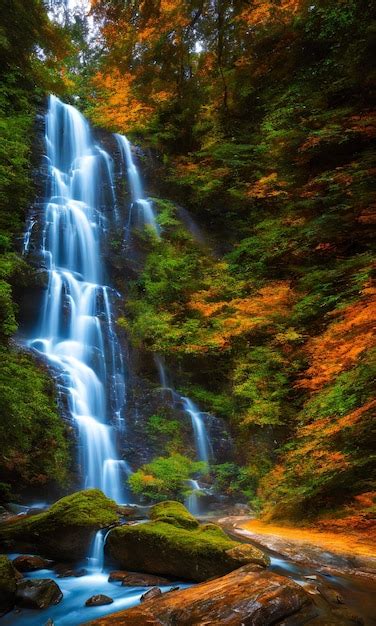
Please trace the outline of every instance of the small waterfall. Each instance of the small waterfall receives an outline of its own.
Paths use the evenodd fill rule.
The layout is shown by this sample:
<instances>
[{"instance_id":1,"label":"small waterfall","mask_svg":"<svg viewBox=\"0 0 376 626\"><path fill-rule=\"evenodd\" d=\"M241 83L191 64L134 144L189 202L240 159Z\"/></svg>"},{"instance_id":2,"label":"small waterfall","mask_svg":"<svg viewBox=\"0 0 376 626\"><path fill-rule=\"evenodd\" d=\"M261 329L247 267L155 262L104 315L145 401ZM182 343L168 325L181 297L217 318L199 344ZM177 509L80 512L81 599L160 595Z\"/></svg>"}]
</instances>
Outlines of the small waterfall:
<instances>
[{"instance_id":1,"label":"small waterfall","mask_svg":"<svg viewBox=\"0 0 376 626\"><path fill-rule=\"evenodd\" d=\"M124 503L123 481L127 473L124 462L117 459L115 426L122 431L124 425L123 412L125 400L125 375L121 351L114 327L110 291L104 283L102 254L107 220L102 212L104 207L117 217L112 161L105 151L95 145L88 123L75 107L63 103L54 96L50 96L46 122L45 138L49 173L44 225L41 248L49 278L38 331L29 344L44 355L50 363L61 371L61 387L67 398L69 410L77 425L80 442L80 461L84 487L97 487L116 500ZM28 250L32 221L25 234L24 249Z\"/></svg>"},{"instance_id":2,"label":"small waterfall","mask_svg":"<svg viewBox=\"0 0 376 626\"><path fill-rule=\"evenodd\" d=\"M154 361L157 368L159 378L161 386L164 389L170 389L169 381L168 380L165 366L163 361L162 358L157 355L154 355Z\"/></svg>"},{"instance_id":3,"label":"small waterfall","mask_svg":"<svg viewBox=\"0 0 376 626\"><path fill-rule=\"evenodd\" d=\"M194 437L197 456L198 460L208 462L210 457L209 450L209 440L202 412L199 409L190 398L181 396L181 400L183 405L183 409L190 415L191 419Z\"/></svg>"},{"instance_id":4,"label":"small waterfall","mask_svg":"<svg viewBox=\"0 0 376 626\"><path fill-rule=\"evenodd\" d=\"M191 494L186 498L185 505L190 512L194 515L200 515L200 509L198 492L202 492L201 491L199 484L196 480L187 480L188 485L192 490Z\"/></svg>"},{"instance_id":5,"label":"small waterfall","mask_svg":"<svg viewBox=\"0 0 376 626\"><path fill-rule=\"evenodd\" d=\"M155 355L154 360L157 368L160 381L162 388L171 390L176 404L181 404L184 411L189 415L191 420L197 459L201 461L209 462L211 454L211 446L209 437L203 416L204 415L190 398L180 395L168 385L168 377L162 360L159 356Z\"/></svg>"},{"instance_id":6,"label":"small waterfall","mask_svg":"<svg viewBox=\"0 0 376 626\"><path fill-rule=\"evenodd\" d=\"M150 225L153 227L158 235L161 229L157 223L153 207L152 202L145 197L141 180L138 170L133 159L130 143L126 137L117 133L115 136L117 140L125 167L127 172L127 178L131 195L131 205L130 222L132 219L132 209L137 209L137 214L135 218L137 226Z\"/></svg>"},{"instance_id":7,"label":"small waterfall","mask_svg":"<svg viewBox=\"0 0 376 626\"><path fill-rule=\"evenodd\" d=\"M22 255L26 255L29 251L30 240L33 228L36 222L36 220L32 217L27 220L25 234L24 232L23 242Z\"/></svg>"},{"instance_id":8,"label":"small waterfall","mask_svg":"<svg viewBox=\"0 0 376 626\"><path fill-rule=\"evenodd\" d=\"M104 552L105 536L108 534L104 530L100 530L96 532L88 559L89 561L89 566L92 573L98 571L102 571L104 566Z\"/></svg>"}]
</instances>

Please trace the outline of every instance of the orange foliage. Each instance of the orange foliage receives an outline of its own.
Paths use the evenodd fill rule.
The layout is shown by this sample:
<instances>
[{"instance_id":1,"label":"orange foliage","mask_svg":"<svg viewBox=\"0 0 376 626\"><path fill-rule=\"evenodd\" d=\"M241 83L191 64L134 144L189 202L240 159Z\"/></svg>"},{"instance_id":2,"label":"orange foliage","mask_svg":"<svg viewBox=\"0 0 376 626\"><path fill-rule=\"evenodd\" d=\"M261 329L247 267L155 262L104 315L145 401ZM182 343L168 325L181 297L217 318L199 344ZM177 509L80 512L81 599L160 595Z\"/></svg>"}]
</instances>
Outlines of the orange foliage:
<instances>
[{"instance_id":1,"label":"orange foliage","mask_svg":"<svg viewBox=\"0 0 376 626\"><path fill-rule=\"evenodd\" d=\"M334 313L342 319L331 324L323 334L309 341L306 348L311 364L305 373L305 377L297 383L297 387L303 387L316 391L332 380L335 376L351 367L362 353L375 345L376 288L370 285L363 291L363 296L360 300L340 311Z\"/></svg>"},{"instance_id":2,"label":"orange foliage","mask_svg":"<svg viewBox=\"0 0 376 626\"><path fill-rule=\"evenodd\" d=\"M376 407L376 400L372 400L361 407L342 417L335 419L333 417L329 417L316 420L310 424L300 428L299 431L299 436L303 437L307 436L312 440L312 436L318 436L324 440L336 435L346 428L350 428L360 421L363 416L371 410Z\"/></svg>"},{"instance_id":3,"label":"orange foliage","mask_svg":"<svg viewBox=\"0 0 376 626\"><path fill-rule=\"evenodd\" d=\"M269 22L287 23L291 22L296 14L299 10L302 4L302 0L282 0L278 5L274 2L265 0L256 0L252 5L246 8L241 12L240 17L241 20L250 27L257 26L264 26Z\"/></svg>"},{"instance_id":4,"label":"orange foliage","mask_svg":"<svg viewBox=\"0 0 376 626\"><path fill-rule=\"evenodd\" d=\"M194 293L188 305L193 310L198 311L205 319L215 322L215 329L199 349L204 352L209 346L223 348L229 346L232 338L244 334L271 323L276 317L285 316L289 311L294 300L294 293L289 283L280 281L264 287L257 293L246 297L229 300L211 301L215 294L215 289L210 289Z\"/></svg>"},{"instance_id":5,"label":"orange foliage","mask_svg":"<svg viewBox=\"0 0 376 626\"><path fill-rule=\"evenodd\" d=\"M361 212L358 218L358 221L363 224L376 224L376 204L372 204Z\"/></svg>"},{"instance_id":6,"label":"orange foliage","mask_svg":"<svg viewBox=\"0 0 376 626\"><path fill-rule=\"evenodd\" d=\"M122 75L118 70L114 70L110 73L104 74L99 71L93 79L94 87L99 88L100 95L95 98L95 121L114 130L125 132L130 128L141 127L149 120L154 111L152 107L146 105L135 98L132 92L132 84L135 77L128 73Z\"/></svg>"},{"instance_id":7,"label":"orange foliage","mask_svg":"<svg viewBox=\"0 0 376 626\"><path fill-rule=\"evenodd\" d=\"M287 195L287 192L280 188L287 186L284 181L278 181L278 176L276 172L270 174L259 179L256 183L247 185L247 190L246 195L251 198L257 198L261 199L273 197L283 195Z\"/></svg>"}]
</instances>

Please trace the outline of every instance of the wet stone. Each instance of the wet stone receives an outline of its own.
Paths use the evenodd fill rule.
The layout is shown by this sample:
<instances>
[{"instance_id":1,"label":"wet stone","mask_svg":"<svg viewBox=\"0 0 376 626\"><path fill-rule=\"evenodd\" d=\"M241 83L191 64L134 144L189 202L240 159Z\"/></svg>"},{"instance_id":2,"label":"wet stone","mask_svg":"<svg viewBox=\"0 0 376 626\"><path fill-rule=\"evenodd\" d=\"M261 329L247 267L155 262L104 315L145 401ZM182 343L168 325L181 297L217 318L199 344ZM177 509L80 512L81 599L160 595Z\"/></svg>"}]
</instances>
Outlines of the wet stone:
<instances>
[{"instance_id":1,"label":"wet stone","mask_svg":"<svg viewBox=\"0 0 376 626\"><path fill-rule=\"evenodd\" d=\"M18 581L16 593L16 604L23 607L38 609L42 609L52 605L58 604L62 599L63 595L58 585L51 579L26 579L19 582Z\"/></svg>"},{"instance_id":2,"label":"wet stone","mask_svg":"<svg viewBox=\"0 0 376 626\"><path fill-rule=\"evenodd\" d=\"M138 573L123 571L115 571L110 573L108 581L111 582L120 581L123 586L138 587L152 587L166 585L170 585L170 581L166 578L156 576L147 574Z\"/></svg>"},{"instance_id":3,"label":"wet stone","mask_svg":"<svg viewBox=\"0 0 376 626\"><path fill-rule=\"evenodd\" d=\"M143 594L140 598L140 602L142 603L153 599L158 597L162 595L162 592L159 587L152 587L150 590Z\"/></svg>"},{"instance_id":4,"label":"wet stone","mask_svg":"<svg viewBox=\"0 0 376 626\"><path fill-rule=\"evenodd\" d=\"M85 602L85 606L98 606L107 605L113 603L113 599L106 595L102 594L98 594L91 597Z\"/></svg>"},{"instance_id":5,"label":"wet stone","mask_svg":"<svg viewBox=\"0 0 376 626\"><path fill-rule=\"evenodd\" d=\"M45 569L49 568L51 562L38 556L30 555L22 555L17 557L13 560L13 564L19 572L28 572L35 571L41 569Z\"/></svg>"}]
</instances>

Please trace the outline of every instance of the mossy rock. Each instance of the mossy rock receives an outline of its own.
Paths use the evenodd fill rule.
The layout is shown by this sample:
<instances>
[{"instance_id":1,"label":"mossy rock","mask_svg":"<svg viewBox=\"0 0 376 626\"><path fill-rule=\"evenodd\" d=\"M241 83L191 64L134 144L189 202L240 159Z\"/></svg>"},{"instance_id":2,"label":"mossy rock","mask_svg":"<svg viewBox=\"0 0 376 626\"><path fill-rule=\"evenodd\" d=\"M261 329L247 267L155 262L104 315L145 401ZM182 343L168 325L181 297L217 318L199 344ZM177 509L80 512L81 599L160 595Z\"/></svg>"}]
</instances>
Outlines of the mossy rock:
<instances>
[{"instance_id":1,"label":"mossy rock","mask_svg":"<svg viewBox=\"0 0 376 626\"><path fill-rule=\"evenodd\" d=\"M115 502L107 498L100 490L92 489L74 493L59 500L46 512L22 519L16 522L5 523L0 526L0 543L11 545L29 544L50 558L73 561L86 556L95 531L118 522L117 506Z\"/></svg>"},{"instance_id":2,"label":"mossy rock","mask_svg":"<svg viewBox=\"0 0 376 626\"><path fill-rule=\"evenodd\" d=\"M150 511L149 516L152 521L160 521L174 525L183 528L190 529L199 528L199 521L188 511L184 505L176 501L166 501L157 504L152 507Z\"/></svg>"},{"instance_id":3,"label":"mossy rock","mask_svg":"<svg viewBox=\"0 0 376 626\"><path fill-rule=\"evenodd\" d=\"M0 616L14 607L16 592L16 582L21 576L14 567L11 561L4 555L0 555Z\"/></svg>"},{"instance_id":4,"label":"mossy rock","mask_svg":"<svg viewBox=\"0 0 376 626\"><path fill-rule=\"evenodd\" d=\"M213 577L223 576L231 571L249 563L261 566L268 566L268 558L257 548L231 540L220 527L213 524L200 525L181 504L169 501L165 507L157 504L152 511L153 521L138 525L117 527L110 532L107 539L106 548L112 559L123 569L138 571L170 577L198 581L203 581ZM190 527L182 527L181 520L189 520ZM167 521L162 518L165 512ZM174 514L177 518L174 523Z\"/></svg>"}]
</instances>

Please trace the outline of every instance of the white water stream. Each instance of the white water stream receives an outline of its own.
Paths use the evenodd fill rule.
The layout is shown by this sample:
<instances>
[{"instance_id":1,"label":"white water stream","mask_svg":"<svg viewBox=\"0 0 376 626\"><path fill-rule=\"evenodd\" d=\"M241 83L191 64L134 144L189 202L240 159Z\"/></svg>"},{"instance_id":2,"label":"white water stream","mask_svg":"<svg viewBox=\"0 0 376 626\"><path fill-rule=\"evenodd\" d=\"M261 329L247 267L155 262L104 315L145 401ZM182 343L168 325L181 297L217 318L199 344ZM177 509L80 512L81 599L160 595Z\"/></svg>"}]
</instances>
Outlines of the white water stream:
<instances>
[{"instance_id":1,"label":"white water stream","mask_svg":"<svg viewBox=\"0 0 376 626\"><path fill-rule=\"evenodd\" d=\"M129 184L131 195L131 210L129 216L129 224L134 220L136 225L140 227L147 225L151 226L159 235L160 228L156 220L152 202L145 197L144 191L138 169L135 164L133 157L130 143L126 137L117 133L115 136L118 143L127 174L127 179ZM132 215L132 212L136 212L136 215Z\"/></svg>"},{"instance_id":2,"label":"white water stream","mask_svg":"<svg viewBox=\"0 0 376 626\"><path fill-rule=\"evenodd\" d=\"M111 157L94 143L89 124L77 109L50 95L46 123L45 139L49 172L41 250L49 277L39 328L29 342L32 347L45 355L48 361L61 372L59 380L68 402L68 408L77 426L79 434L80 464L83 488L97 487L119 502L124 502L126 497L124 483L131 470L124 460L117 458L116 433L124 429L125 375L121 351L113 323L110 288L106 286L103 268L103 252L106 231L103 205L113 210L114 218L118 219ZM25 235L25 249L29 244L31 223Z\"/></svg>"}]
</instances>

